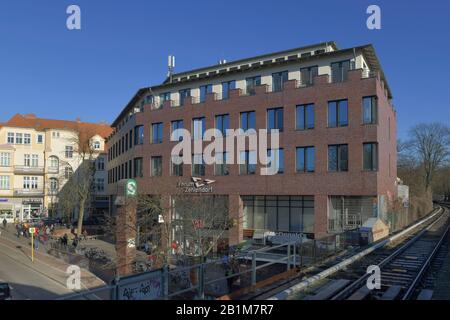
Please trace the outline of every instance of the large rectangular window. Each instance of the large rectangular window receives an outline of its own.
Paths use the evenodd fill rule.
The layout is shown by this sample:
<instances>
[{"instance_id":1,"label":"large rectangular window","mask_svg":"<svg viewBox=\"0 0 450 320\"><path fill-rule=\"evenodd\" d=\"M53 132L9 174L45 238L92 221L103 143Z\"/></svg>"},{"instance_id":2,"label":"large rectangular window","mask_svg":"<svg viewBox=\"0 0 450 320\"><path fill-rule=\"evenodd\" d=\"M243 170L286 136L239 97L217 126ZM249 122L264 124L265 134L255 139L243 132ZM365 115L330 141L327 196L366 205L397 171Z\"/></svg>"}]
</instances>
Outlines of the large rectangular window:
<instances>
[{"instance_id":1,"label":"large rectangular window","mask_svg":"<svg viewBox=\"0 0 450 320\"><path fill-rule=\"evenodd\" d=\"M23 134L21 133L16 133L15 138L15 143L18 144L22 144L23 142Z\"/></svg>"},{"instance_id":2,"label":"large rectangular window","mask_svg":"<svg viewBox=\"0 0 450 320\"><path fill-rule=\"evenodd\" d=\"M14 133L12 132L8 132L7 135L7 143L10 144L14 144Z\"/></svg>"},{"instance_id":3,"label":"large rectangular window","mask_svg":"<svg viewBox=\"0 0 450 320\"><path fill-rule=\"evenodd\" d=\"M0 190L9 190L10 188L10 177L8 176L0 176Z\"/></svg>"},{"instance_id":4,"label":"large rectangular window","mask_svg":"<svg viewBox=\"0 0 450 320\"><path fill-rule=\"evenodd\" d=\"M134 144L136 145L140 145L144 144L144 126L142 125L138 126L136 126L134 130Z\"/></svg>"},{"instance_id":5,"label":"large rectangular window","mask_svg":"<svg viewBox=\"0 0 450 320\"><path fill-rule=\"evenodd\" d=\"M143 177L143 158L135 158L134 161L134 177L136 178Z\"/></svg>"},{"instance_id":6,"label":"large rectangular window","mask_svg":"<svg viewBox=\"0 0 450 320\"><path fill-rule=\"evenodd\" d=\"M272 165L277 169L276 173L280 174L284 173L285 168L284 165L285 160L284 159L284 150L282 149L268 149L267 153L268 159L271 162L267 165L271 167L272 167ZM274 164L272 164L273 160Z\"/></svg>"},{"instance_id":7,"label":"large rectangular window","mask_svg":"<svg viewBox=\"0 0 450 320\"><path fill-rule=\"evenodd\" d=\"M183 138L182 133L179 131L176 130L180 130L184 128L184 125L183 120L176 120L171 122L171 131L172 135L171 137L171 141L181 141Z\"/></svg>"},{"instance_id":8,"label":"large rectangular window","mask_svg":"<svg viewBox=\"0 0 450 320\"><path fill-rule=\"evenodd\" d=\"M378 100L376 96L372 96L370 97L364 97L363 100L363 124L376 124L377 122L377 102Z\"/></svg>"},{"instance_id":9,"label":"large rectangular window","mask_svg":"<svg viewBox=\"0 0 450 320\"><path fill-rule=\"evenodd\" d=\"M314 233L314 196L242 196L244 217L244 228L256 230L268 230L276 232L291 232Z\"/></svg>"},{"instance_id":10,"label":"large rectangular window","mask_svg":"<svg viewBox=\"0 0 450 320\"><path fill-rule=\"evenodd\" d=\"M272 76L272 88L274 92L280 91L283 90L284 86L284 83L288 81L288 71L284 71L282 72L273 73Z\"/></svg>"},{"instance_id":11,"label":"large rectangular window","mask_svg":"<svg viewBox=\"0 0 450 320\"><path fill-rule=\"evenodd\" d=\"M23 189L28 190L32 189L34 190L38 189L38 178L36 177L29 177L25 176L24 178L23 176Z\"/></svg>"},{"instance_id":12,"label":"large rectangular window","mask_svg":"<svg viewBox=\"0 0 450 320\"><path fill-rule=\"evenodd\" d=\"M239 155L240 157L240 162L239 171L240 175L252 175L256 173L257 159L257 155L256 151L241 151Z\"/></svg>"},{"instance_id":13,"label":"large rectangular window","mask_svg":"<svg viewBox=\"0 0 450 320\"><path fill-rule=\"evenodd\" d=\"M37 154L33 154L31 158L31 166L34 167L38 167L39 165L39 156Z\"/></svg>"},{"instance_id":14,"label":"large rectangular window","mask_svg":"<svg viewBox=\"0 0 450 320\"><path fill-rule=\"evenodd\" d=\"M215 167L214 169L215 173L213 173L217 176L224 176L229 174L229 169L227 163L226 165L228 154L229 153L224 152L222 153L216 153L215 156Z\"/></svg>"},{"instance_id":15,"label":"large rectangular window","mask_svg":"<svg viewBox=\"0 0 450 320\"><path fill-rule=\"evenodd\" d=\"M206 130L205 118L203 117L199 118L194 118L193 121L193 139L196 140L202 140L203 138L203 136Z\"/></svg>"},{"instance_id":16,"label":"large rectangular window","mask_svg":"<svg viewBox=\"0 0 450 320\"><path fill-rule=\"evenodd\" d=\"M183 176L183 167L182 156L177 155L173 155L172 157L171 155L171 175L174 176Z\"/></svg>"},{"instance_id":17,"label":"large rectangular window","mask_svg":"<svg viewBox=\"0 0 450 320\"><path fill-rule=\"evenodd\" d=\"M343 144L339 145L329 145L328 148L328 170L331 171L348 171L348 145L346 144Z\"/></svg>"},{"instance_id":18,"label":"large rectangular window","mask_svg":"<svg viewBox=\"0 0 450 320\"><path fill-rule=\"evenodd\" d=\"M315 148L313 147L299 147L297 148L296 149L296 170L298 173L303 172L314 172L315 170Z\"/></svg>"},{"instance_id":19,"label":"large rectangular window","mask_svg":"<svg viewBox=\"0 0 450 320\"><path fill-rule=\"evenodd\" d=\"M345 60L347 61L343 61L332 63L331 66L331 78L332 82L342 82L347 80L348 76L348 70L349 72L351 66L350 64L350 60Z\"/></svg>"},{"instance_id":20,"label":"large rectangular window","mask_svg":"<svg viewBox=\"0 0 450 320\"><path fill-rule=\"evenodd\" d=\"M254 111L250 111L248 112L241 112L240 115L240 128L245 131L246 131L250 129L256 129L255 124L256 126L255 119L255 113Z\"/></svg>"},{"instance_id":21,"label":"large rectangular window","mask_svg":"<svg viewBox=\"0 0 450 320\"><path fill-rule=\"evenodd\" d=\"M165 92L167 93L163 93L159 95L159 106L160 108L164 106L165 101L170 101L170 92Z\"/></svg>"},{"instance_id":22,"label":"large rectangular window","mask_svg":"<svg viewBox=\"0 0 450 320\"><path fill-rule=\"evenodd\" d=\"M163 123L155 123L153 124L152 125L152 143L155 144L159 144L163 142Z\"/></svg>"},{"instance_id":23,"label":"large rectangular window","mask_svg":"<svg viewBox=\"0 0 450 320\"><path fill-rule=\"evenodd\" d=\"M378 169L378 147L377 143L364 143L363 146L363 168L364 170L373 171L377 171Z\"/></svg>"},{"instance_id":24,"label":"large rectangular window","mask_svg":"<svg viewBox=\"0 0 450 320\"><path fill-rule=\"evenodd\" d=\"M195 176L204 176L205 174L205 163L202 154L194 154L192 158L192 175Z\"/></svg>"},{"instance_id":25,"label":"large rectangular window","mask_svg":"<svg viewBox=\"0 0 450 320\"><path fill-rule=\"evenodd\" d=\"M250 77L246 78L246 94L249 95L253 95L256 93L255 88L256 86L261 85L261 76L256 76L254 77Z\"/></svg>"},{"instance_id":26,"label":"large rectangular window","mask_svg":"<svg viewBox=\"0 0 450 320\"><path fill-rule=\"evenodd\" d=\"M283 114L283 108L273 108L267 110L267 129L270 133L271 130L276 130L283 131L283 121L284 123Z\"/></svg>"},{"instance_id":27,"label":"large rectangular window","mask_svg":"<svg viewBox=\"0 0 450 320\"><path fill-rule=\"evenodd\" d=\"M222 134L222 136L226 136L226 130L230 129L229 128L229 115L227 114L223 114L225 115L219 115L215 116L215 125L216 129L220 131Z\"/></svg>"},{"instance_id":28,"label":"large rectangular window","mask_svg":"<svg viewBox=\"0 0 450 320\"><path fill-rule=\"evenodd\" d=\"M31 144L31 134L29 134L25 133L24 136L24 144L28 145Z\"/></svg>"},{"instance_id":29,"label":"large rectangular window","mask_svg":"<svg viewBox=\"0 0 450 320\"><path fill-rule=\"evenodd\" d=\"M162 157L160 156L154 156L152 157L151 158L151 172L152 176L162 176Z\"/></svg>"},{"instance_id":30,"label":"large rectangular window","mask_svg":"<svg viewBox=\"0 0 450 320\"><path fill-rule=\"evenodd\" d=\"M213 92L213 88L212 84L207 84L209 85L204 85L200 86L200 101L201 103L205 102L206 96L206 95L211 93Z\"/></svg>"},{"instance_id":31,"label":"large rectangular window","mask_svg":"<svg viewBox=\"0 0 450 320\"><path fill-rule=\"evenodd\" d=\"M1 152L0 155L0 166L4 167L8 167L11 166L11 153L5 152Z\"/></svg>"},{"instance_id":32,"label":"large rectangular window","mask_svg":"<svg viewBox=\"0 0 450 320\"><path fill-rule=\"evenodd\" d=\"M329 128L340 127L348 126L348 101L346 100L339 100L337 101L330 101L328 104L328 126Z\"/></svg>"},{"instance_id":33,"label":"large rectangular window","mask_svg":"<svg viewBox=\"0 0 450 320\"><path fill-rule=\"evenodd\" d=\"M69 159L73 158L73 146L65 146L65 158Z\"/></svg>"},{"instance_id":34,"label":"large rectangular window","mask_svg":"<svg viewBox=\"0 0 450 320\"><path fill-rule=\"evenodd\" d=\"M30 167L31 165L31 158L30 154L24 154L24 166L26 167Z\"/></svg>"},{"instance_id":35,"label":"large rectangular window","mask_svg":"<svg viewBox=\"0 0 450 320\"><path fill-rule=\"evenodd\" d=\"M184 105L184 103L191 95L191 90L189 89L183 89L179 91L179 98L180 106Z\"/></svg>"},{"instance_id":36,"label":"large rectangular window","mask_svg":"<svg viewBox=\"0 0 450 320\"><path fill-rule=\"evenodd\" d=\"M230 80L232 81L222 82L222 99L227 99L229 98L230 90L236 89L236 81L234 80Z\"/></svg>"},{"instance_id":37,"label":"large rectangular window","mask_svg":"<svg viewBox=\"0 0 450 320\"><path fill-rule=\"evenodd\" d=\"M296 129L299 130L313 129L315 124L315 117L314 104L308 104L306 105L300 105L296 107Z\"/></svg>"},{"instance_id":38,"label":"large rectangular window","mask_svg":"<svg viewBox=\"0 0 450 320\"><path fill-rule=\"evenodd\" d=\"M300 71L300 85L303 86L309 86L313 85L314 81L314 79L318 74L318 66L313 66L311 67L301 68Z\"/></svg>"}]
</instances>

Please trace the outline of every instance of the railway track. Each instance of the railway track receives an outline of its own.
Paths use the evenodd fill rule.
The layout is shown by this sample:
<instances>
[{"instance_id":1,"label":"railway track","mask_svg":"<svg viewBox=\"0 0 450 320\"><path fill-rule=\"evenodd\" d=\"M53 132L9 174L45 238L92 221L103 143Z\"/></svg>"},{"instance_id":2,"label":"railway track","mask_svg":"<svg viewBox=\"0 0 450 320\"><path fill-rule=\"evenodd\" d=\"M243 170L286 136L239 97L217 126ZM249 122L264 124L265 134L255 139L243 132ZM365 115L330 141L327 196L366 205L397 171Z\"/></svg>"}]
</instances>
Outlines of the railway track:
<instances>
[{"instance_id":1,"label":"railway track","mask_svg":"<svg viewBox=\"0 0 450 320\"><path fill-rule=\"evenodd\" d=\"M403 300L414 299L431 299L433 276L442 264L442 258L445 254L444 246L448 241L450 226L448 208L442 208L442 214L419 232L410 235L403 240L401 244L389 249L378 250L350 266L345 270L338 272L331 277L329 283L313 295L306 295L305 299L358 300L368 299L377 300L390 300L399 299ZM371 275L367 273L368 266L376 266L380 269L381 281L381 288L370 290L367 285L367 281Z\"/></svg>"},{"instance_id":2,"label":"railway track","mask_svg":"<svg viewBox=\"0 0 450 320\"><path fill-rule=\"evenodd\" d=\"M269 299L289 299L300 300L312 294L317 293L323 283L340 276L350 279L349 282L354 282L366 272L368 266L373 265L377 265L390 256L401 246L402 246L419 234L422 230L437 220L443 212L436 209L432 213L404 231L400 231L392 235L387 243L377 247L369 254L362 254L363 248L343 252L336 257L328 259L322 263L308 268L304 270L296 277L287 280L259 291L246 298L254 300ZM345 264L347 259L352 259L357 255L363 255L355 260L350 265L344 268L343 271L332 271L332 275L326 275L324 280L316 280L321 273L327 273L329 270L336 269L339 264Z\"/></svg>"}]
</instances>

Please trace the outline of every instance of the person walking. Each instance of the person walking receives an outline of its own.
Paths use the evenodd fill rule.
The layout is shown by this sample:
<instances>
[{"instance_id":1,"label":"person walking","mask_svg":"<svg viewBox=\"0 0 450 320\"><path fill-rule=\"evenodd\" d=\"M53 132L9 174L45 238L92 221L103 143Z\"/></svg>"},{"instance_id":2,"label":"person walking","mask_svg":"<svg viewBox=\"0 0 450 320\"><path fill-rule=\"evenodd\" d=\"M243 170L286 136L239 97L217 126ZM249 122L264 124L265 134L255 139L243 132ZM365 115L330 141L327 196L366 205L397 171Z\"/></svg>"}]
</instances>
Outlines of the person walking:
<instances>
[{"instance_id":1,"label":"person walking","mask_svg":"<svg viewBox=\"0 0 450 320\"><path fill-rule=\"evenodd\" d=\"M34 240L35 249L36 251L40 249L39 248L40 238L39 233L35 233L35 242Z\"/></svg>"},{"instance_id":2,"label":"person walking","mask_svg":"<svg viewBox=\"0 0 450 320\"><path fill-rule=\"evenodd\" d=\"M3 228L6 229L7 223L6 217L5 219L4 217L2 224L3 222Z\"/></svg>"},{"instance_id":3,"label":"person walking","mask_svg":"<svg viewBox=\"0 0 450 320\"><path fill-rule=\"evenodd\" d=\"M20 238L21 232L21 230L22 228L20 223L19 223L16 225L17 237Z\"/></svg>"}]
</instances>

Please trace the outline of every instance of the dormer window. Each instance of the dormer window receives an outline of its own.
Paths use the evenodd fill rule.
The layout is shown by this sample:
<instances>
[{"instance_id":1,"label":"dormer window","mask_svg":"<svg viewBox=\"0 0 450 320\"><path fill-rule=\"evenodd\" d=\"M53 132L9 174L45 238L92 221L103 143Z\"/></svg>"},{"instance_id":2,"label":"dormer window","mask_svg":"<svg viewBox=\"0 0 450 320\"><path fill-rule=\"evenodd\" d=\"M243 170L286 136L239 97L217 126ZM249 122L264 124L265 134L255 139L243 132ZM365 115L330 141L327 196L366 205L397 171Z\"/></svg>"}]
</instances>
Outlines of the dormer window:
<instances>
[{"instance_id":1,"label":"dormer window","mask_svg":"<svg viewBox=\"0 0 450 320\"><path fill-rule=\"evenodd\" d=\"M101 147L101 145L99 141L95 141L93 145L93 146L95 150L99 150Z\"/></svg>"}]
</instances>

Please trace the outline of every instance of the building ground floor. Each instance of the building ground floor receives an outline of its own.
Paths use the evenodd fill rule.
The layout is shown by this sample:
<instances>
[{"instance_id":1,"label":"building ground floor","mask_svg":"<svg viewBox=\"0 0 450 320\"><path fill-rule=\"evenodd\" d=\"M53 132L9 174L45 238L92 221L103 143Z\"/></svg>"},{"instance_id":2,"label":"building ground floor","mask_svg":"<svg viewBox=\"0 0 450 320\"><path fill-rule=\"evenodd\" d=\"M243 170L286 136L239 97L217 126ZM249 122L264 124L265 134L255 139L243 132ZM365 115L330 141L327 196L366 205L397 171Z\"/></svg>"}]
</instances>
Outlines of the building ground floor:
<instances>
[{"instance_id":1,"label":"building ground floor","mask_svg":"<svg viewBox=\"0 0 450 320\"><path fill-rule=\"evenodd\" d=\"M16 221L22 221L35 218L51 217L55 218L63 216L61 212L59 212L57 199L53 199L49 200L49 197L0 197L0 219L6 218L9 222ZM89 212L86 212L85 217L86 219L91 216L102 216L109 212L109 206L108 197L102 196L96 196L92 203ZM76 219L75 211L71 214L71 218Z\"/></svg>"},{"instance_id":2,"label":"building ground floor","mask_svg":"<svg viewBox=\"0 0 450 320\"><path fill-rule=\"evenodd\" d=\"M18 220L19 221L23 221L29 219L40 217L44 211L44 201L43 197L31 197L27 198L15 197L2 197L0 200L0 218L6 218L10 221Z\"/></svg>"},{"instance_id":3,"label":"building ground floor","mask_svg":"<svg viewBox=\"0 0 450 320\"><path fill-rule=\"evenodd\" d=\"M321 194L303 195L286 195L190 194L181 196L177 195L161 195L165 202L161 205L166 208L165 219L171 219L171 241L181 246L188 247L203 235L206 239L221 238L217 243L220 247L224 241L229 245L236 245L259 234L268 232L282 238L286 237L286 241L302 237L316 239L329 235L359 228L369 219L375 217L384 220L387 212L387 201L385 195L325 195ZM112 209L117 202L115 196L110 196L110 205ZM229 225L224 221L232 222Z\"/></svg>"}]
</instances>

